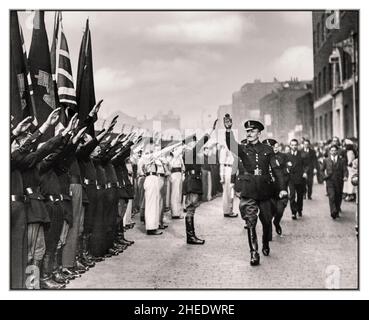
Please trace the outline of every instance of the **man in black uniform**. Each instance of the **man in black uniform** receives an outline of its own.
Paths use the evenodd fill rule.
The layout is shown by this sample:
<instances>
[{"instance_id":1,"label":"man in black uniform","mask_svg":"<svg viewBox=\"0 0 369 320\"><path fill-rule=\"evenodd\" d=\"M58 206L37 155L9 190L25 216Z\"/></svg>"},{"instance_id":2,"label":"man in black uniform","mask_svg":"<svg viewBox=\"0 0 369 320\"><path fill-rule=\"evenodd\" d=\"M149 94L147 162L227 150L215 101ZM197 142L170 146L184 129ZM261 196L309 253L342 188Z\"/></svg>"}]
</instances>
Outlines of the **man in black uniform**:
<instances>
[{"instance_id":1,"label":"man in black uniform","mask_svg":"<svg viewBox=\"0 0 369 320\"><path fill-rule=\"evenodd\" d=\"M245 220L247 226L248 238L251 256L250 264L254 266L259 264L260 258L258 251L258 244L257 240L256 227L258 215L263 225L263 247L262 251L264 255L269 255L269 248L271 216L271 205L270 201L273 191L273 186L270 169L275 177L280 192L278 196L282 197L286 195L287 191L283 189L283 177L280 169L276 164L274 153L272 147L262 144L259 140L259 136L264 127L260 122L251 120L245 122L244 126L247 132L248 145L237 143L232 132L232 118L226 113L224 120L224 125L226 129L226 143L229 150L241 159L245 170L244 175L240 177L242 181L240 205L239 206L242 218Z\"/></svg>"},{"instance_id":2,"label":"man in black uniform","mask_svg":"<svg viewBox=\"0 0 369 320\"><path fill-rule=\"evenodd\" d=\"M281 220L283 216L283 214L288 202L288 196L281 198L279 196L278 186L275 183L274 188L274 192L273 196L271 200L272 208L273 223L275 227L277 235L282 235L282 229L280 225ZM266 139L261 143L263 143L272 147L274 149L276 165L281 168L284 179L284 190L287 190L288 187L289 175L287 167L287 158L286 154L279 152L279 144L276 140L272 139Z\"/></svg>"},{"instance_id":3,"label":"man in black uniform","mask_svg":"<svg viewBox=\"0 0 369 320\"><path fill-rule=\"evenodd\" d=\"M208 139L215 129L217 120L213 124L212 130L210 134L205 134L195 145L192 149L185 151L183 156L184 160L185 168L185 179L183 183L183 193L186 197L185 203L186 213L185 222L186 228L187 244L200 245L205 244L205 240L200 239L196 236L195 232L194 223L194 216L196 208L199 206L199 198L202 193L201 166L201 161L197 156L197 152L201 149L203 145L207 143ZM184 139L183 143L187 143Z\"/></svg>"}]
</instances>

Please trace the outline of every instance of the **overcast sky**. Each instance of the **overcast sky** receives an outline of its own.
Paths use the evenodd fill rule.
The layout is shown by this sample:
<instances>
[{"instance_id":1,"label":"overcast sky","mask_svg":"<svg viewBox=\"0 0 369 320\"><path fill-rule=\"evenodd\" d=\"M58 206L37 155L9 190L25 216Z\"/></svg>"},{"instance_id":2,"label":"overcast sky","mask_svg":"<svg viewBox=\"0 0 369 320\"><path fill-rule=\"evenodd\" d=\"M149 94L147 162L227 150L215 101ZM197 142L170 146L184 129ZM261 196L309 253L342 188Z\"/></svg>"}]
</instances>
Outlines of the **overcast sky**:
<instances>
[{"instance_id":1,"label":"overcast sky","mask_svg":"<svg viewBox=\"0 0 369 320\"><path fill-rule=\"evenodd\" d=\"M150 117L160 111L166 112L171 109L181 116L182 128L191 128L200 122L201 115L216 114L219 105L231 103L231 95L244 84L257 78L263 81L272 81L274 77L280 80L287 80L291 77L308 80L313 78L312 40L311 12L117 12L63 12L63 24L69 47L72 61L73 75L75 80L79 49L86 18L89 16L92 41L96 99L104 98L104 104L101 113L105 118L118 109L141 119L145 114ZM20 12L19 16L28 49L31 39L33 14L29 12ZM45 20L50 46L52 34L54 12L46 12Z\"/></svg>"}]
</instances>

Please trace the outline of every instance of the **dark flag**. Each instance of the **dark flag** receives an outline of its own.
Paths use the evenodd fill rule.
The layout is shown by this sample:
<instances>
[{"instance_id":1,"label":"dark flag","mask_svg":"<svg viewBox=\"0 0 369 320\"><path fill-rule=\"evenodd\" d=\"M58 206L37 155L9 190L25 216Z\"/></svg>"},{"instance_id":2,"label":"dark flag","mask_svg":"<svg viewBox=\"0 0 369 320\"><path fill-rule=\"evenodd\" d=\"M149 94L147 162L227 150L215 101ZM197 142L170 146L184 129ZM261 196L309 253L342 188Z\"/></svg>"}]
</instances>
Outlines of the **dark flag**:
<instances>
[{"instance_id":1,"label":"dark flag","mask_svg":"<svg viewBox=\"0 0 369 320\"><path fill-rule=\"evenodd\" d=\"M87 116L93 107L96 103L94 86L93 69L92 57L91 36L89 28L89 20L87 19L86 23L86 27L83 36L79 54L78 69L77 74L76 97L77 101L78 115L79 119L83 121ZM94 136L94 129L92 124L91 128L88 128L88 133Z\"/></svg>"},{"instance_id":2,"label":"dark flag","mask_svg":"<svg viewBox=\"0 0 369 320\"><path fill-rule=\"evenodd\" d=\"M59 105L61 109L60 123L65 127L67 126L68 116L77 111L76 108L76 94L73 81L71 63L68 45L64 32L62 22L62 13L58 11L55 12L53 40L50 54L51 58L51 70L52 70L55 92L57 92L56 99L59 100ZM68 111L72 109L72 113Z\"/></svg>"},{"instance_id":3,"label":"dark flag","mask_svg":"<svg viewBox=\"0 0 369 320\"><path fill-rule=\"evenodd\" d=\"M11 44L10 49L10 71L11 80L10 84L11 94L11 114L13 118L12 123L14 126L16 125L27 116L35 116L35 107L32 94L32 87L30 84L30 78L25 49L22 31L19 25L17 11L10 11L10 40ZM36 118L34 120L34 125L37 125Z\"/></svg>"},{"instance_id":4,"label":"dark flag","mask_svg":"<svg viewBox=\"0 0 369 320\"><path fill-rule=\"evenodd\" d=\"M44 11L36 11L33 23L33 28L32 37L29 55L29 64L34 93L38 123L41 124L46 120L48 116L56 106L57 100L56 102L55 95L54 84L52 79L50 55L48 41L44 20ZM45 139L50 139L51 131L48 136L45 136Z\"/></svg>"}]
</instances>

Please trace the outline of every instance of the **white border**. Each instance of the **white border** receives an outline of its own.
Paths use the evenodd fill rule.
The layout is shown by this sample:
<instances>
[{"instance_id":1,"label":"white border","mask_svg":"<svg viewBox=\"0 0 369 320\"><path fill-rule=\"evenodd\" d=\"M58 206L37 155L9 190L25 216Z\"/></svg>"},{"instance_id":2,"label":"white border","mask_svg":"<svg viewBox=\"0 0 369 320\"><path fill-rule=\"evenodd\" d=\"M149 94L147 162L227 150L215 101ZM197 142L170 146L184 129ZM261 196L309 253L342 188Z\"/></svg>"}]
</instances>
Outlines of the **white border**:
<instances>
[{"instance_id":1,"label":"white border","mask_svg":"<svg viewBox=\"0 0 369 320\"><path fill-rule=\"evenodd\" d=\"M1 78L2 113L0 126L2 146L1 170L2 174L1 193L1 238L0 242L1 254L0 270L2 276L0 280L0 299L123 299L128 300L135 299L139 300L148 299L179 299L228 299L232 300L257 299L369 299L368 269L368 233L368 207L365 200L367 185L365 181L367 174L366 162L368 154L364 148L368 132L366 123L362 119L368 119L368 74L363 72L368 70L366 57L369 57L368 46L369 15L367 2L354 0L348 1L339 0L331 1L312 0L303 2L289 1L281 1L245 2L229 0L220 1L216 0L207 1L191 0L174 2L169 0L154 1L150 0L142 1L88 1L90 7L86 7L85 2L73 0L66 0L59 2L51 2L47 0L41 1L11 1L11 9L44 8L59 8L58 6L70 9L207 9L345 9L360 9L360 29L362 33L360 37L361 45L360 60L361 78L360 85L362 90L360 97L360 120L361 128L360 132L361 148L360 152L361 168L360 176L361 186L361 218L360 291L245 291L188 291L94 291L90 290L82 291L62 291L58 292L36 291L29 292L19 291L9 291L9 208L8 204L9 184L8 134L9 87L8 75L9 65L9 9L2 1L0 15L1 29L4 33L1 55L1 69L4 73Z\"/></svg>"}]
</instances>

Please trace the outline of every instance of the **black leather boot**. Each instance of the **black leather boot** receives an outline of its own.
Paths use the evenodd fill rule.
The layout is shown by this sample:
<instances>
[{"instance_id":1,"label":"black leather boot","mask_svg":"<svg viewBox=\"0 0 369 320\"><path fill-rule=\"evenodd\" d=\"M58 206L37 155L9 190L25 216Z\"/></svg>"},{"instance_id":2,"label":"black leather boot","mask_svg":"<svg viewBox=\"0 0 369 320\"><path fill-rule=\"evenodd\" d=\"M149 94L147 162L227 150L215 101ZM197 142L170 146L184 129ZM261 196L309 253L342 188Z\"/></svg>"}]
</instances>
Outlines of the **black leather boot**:
<instances>
[{"instance_id":1,"label":"black leather boot","mask_svg":"<svg viewBox=\"0 0 369 320\"><path fill-rule=\"evenodd\" d=\"M263 227L262 246L262 252L264 256L269 256L270 250L269 243L270 237L269 232L270 232L269 228L265 227L265 228Z\"/></svg>"},{"instance_id":2,"label":"black leather boot","mask_svg":"<svg viewBox=\"0 0 369 320\"><path fill-rule=\"evenodd\" d=\"M88 244L89 235L84 235L82 238L82 252L80 256L80 262L84 265L90 268L94 267L95 266L95 262L94 262L88 258L88 250L87 252Z\"/></svg>"},{"instance_id":3,"label":"black leather boot","mask_svg":"<svg viewBox=\"0 0 369 320\"><path fill-rule=\"evenodd\" d=\"M60 284L53 281L52 276L50 272L50 255L46 254L45 255L42 264L41 272L40 273L41 277L40 278L40 288L43 289L49 289L56 290L65 288L65 284Z\"/></svg>"},{"instance_id":4,"label":"black leather boot","mask_svg":"<svg viewBox=\"0 0 369 320\"><path fill-rule=\"evenodd\" d=\"M256 226L248 226L247 230L249 246L250 250L251 257L250 260L250 265L253 266L259 265L260 261L260 257L258 251L258 244L256 230Z\"/></svg>"},{"instance_id":5,"label":"black leather boot","mask_svg":"<svg viewBox=\"0 0 369 320\"><path fill-rule=\"evenodd\" d=\"M186 228L187 244L199 245L203 245L205 242L205 240L200 239L196 237L194 227L194 217L192 216L186 216L185 221Z\"/></svg>"},{"instance_id":6,"label":"black leather boot","mask_svg":"<svg viewBox=\"0 0 369 320\"><path fill-rule=\"evenodd\" d=\"M128 245L129 246L135 243L134 242L134 241L129 240L125 238L124 232L123 230L121 238L119 242L122 244Z\"/></svg>"},{"instance_id":7,"label":"black leather boot","mask_svg":"<svg viewBox=\"0 0 369 320\"><path fill-rule=\"evenodd\" d=\"M70 282L68 278L65 276L63 274L59 268L52 273L52 278L56 283L63 284L68 284Z\"/></svg>"},{"instance_id":8,"label":"black leather boot","mask_svg":"<svg viewBox=\"0 0 369 320\"><path fill-rule=\"evenodd\" d=\"M54 260L53 270L52 277L55 282L63 284L68 284L69 282L69 278L62 273L62 266L61 262L60 264L58 263L62 261L61 260L59 257L61 254L60 250L56 249L56 252Z\"/></svg>"}]
</instances>

